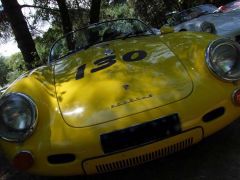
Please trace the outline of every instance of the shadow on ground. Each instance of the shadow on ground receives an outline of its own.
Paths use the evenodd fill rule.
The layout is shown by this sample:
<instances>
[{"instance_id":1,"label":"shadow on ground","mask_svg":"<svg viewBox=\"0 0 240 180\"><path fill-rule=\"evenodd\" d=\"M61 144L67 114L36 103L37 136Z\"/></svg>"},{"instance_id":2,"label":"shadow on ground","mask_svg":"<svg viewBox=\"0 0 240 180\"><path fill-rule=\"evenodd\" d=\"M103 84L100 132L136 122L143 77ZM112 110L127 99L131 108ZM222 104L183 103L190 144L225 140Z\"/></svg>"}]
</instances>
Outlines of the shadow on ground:
<instances>
[{"instance_id":1,"label":"shadow on ground","mask_svg":"<svg viewBox=\"0 0 240 180\"><path fill-rule=\"evenodd\" d=\"M181 180L222 179L233 180L240 179L240 119L219 132L188 149L170 156L164 159L152 162L133 168L99 176L82 177L78 176L70 177L49 177L35 176L11 171L1 176L0 180L20 179L29 180L63 180L68 179L73 180L77 179L88 180L119 180L137 179L160 180ZM3 166L2 159L0 165L0 171ZM0 158L2 157L0 153Z\"/></svg>"}]
</instances>

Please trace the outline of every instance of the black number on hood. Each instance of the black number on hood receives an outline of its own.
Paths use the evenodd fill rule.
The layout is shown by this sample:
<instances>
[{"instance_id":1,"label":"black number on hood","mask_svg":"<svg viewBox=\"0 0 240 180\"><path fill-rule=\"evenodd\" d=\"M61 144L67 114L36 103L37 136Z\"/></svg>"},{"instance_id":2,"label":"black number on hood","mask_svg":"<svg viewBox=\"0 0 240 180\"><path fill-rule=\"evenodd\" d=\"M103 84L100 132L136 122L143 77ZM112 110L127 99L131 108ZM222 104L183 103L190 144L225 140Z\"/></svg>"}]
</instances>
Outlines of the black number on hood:
<instances>
[{"instance_id":1,"label":"black number on hood","mask_svg":"<svg viewBox=\"0 0 240 180\"><path fill-rule=\"evenodd\" d=\"M122 57L124 61L130 62L135 61L139 61L143 59L147 56L147 53L145 51L141 50L135 50L137 51L132 51L127 53Z\"/></svg>"},{"instance_id":2,"label":"black number on hood","mask_svg":"<svg viewBox=\"0 0 240 180\"><path fill-rule=\"evenodd\" d=\"M91 70L91 73L94 73L98 71L106 68L116 63L116 59L115 61L116 56L114 55L110 55L112 56L108 56L101 59L95 61L94 64L95 65L100 66Z\"/></svg>"}]
</instances>

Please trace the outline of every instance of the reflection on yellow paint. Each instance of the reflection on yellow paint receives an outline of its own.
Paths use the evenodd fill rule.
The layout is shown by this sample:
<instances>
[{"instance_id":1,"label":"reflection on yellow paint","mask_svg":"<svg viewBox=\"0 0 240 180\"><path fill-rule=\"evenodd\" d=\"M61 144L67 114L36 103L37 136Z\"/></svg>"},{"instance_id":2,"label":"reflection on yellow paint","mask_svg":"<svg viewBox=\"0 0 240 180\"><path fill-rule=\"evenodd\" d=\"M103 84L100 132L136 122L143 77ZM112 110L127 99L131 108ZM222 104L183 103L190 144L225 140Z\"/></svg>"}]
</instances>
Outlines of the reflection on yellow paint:
<instances>
[{"instance_id":1,"label":"reflection on yellow paint","mask_svg":"<svg viewBox=\"0 0 240 180\"><path fill-rule=\"evenodd\" d=\"M159 37L139 37L139 38L123 40L116 40L106 46L106 44L94 46L84 51L81 51L63 60L55 66L56 91L60 107L63 117L67 124L74 127L84 127L103 123L121 118L133 114L148 110L178 101L185 98L191 94L193 88L192 81L181 62L169 48L161 41ZM104 53L106 48L113 50L116 57L116 63L113 64L94 73L90 71L98 66L93 62L106 56ZM127 62L123 60L123 56L127 53L139 50L145 51L147 55L144 59L132 62ZM86 64L83 78L76 80L76 73L78 68L84 64ZM80 115L69 115L73 112L78 112L79 107L87 108ZM129 103L125 103L132 99L138 98L142 99ZM153 98L141 98L146 96L150 93ZM127 89L123 88L125 84L129 85ZM82 61L78 61L79 57ZM117 104L125 104L120 106Z\"/></svg>"},{"instance_id":2,"label":"reflection on yellow paint","mask_svg":"<svg viewBox=\"0 0 240 180\"><path fill-rule=\"evenodd\" d=\"M84 108L83 107L79 107L71 111L64 112L63 115L68 116L79 116L84 112Z\"/></svg>"}]
</instances>

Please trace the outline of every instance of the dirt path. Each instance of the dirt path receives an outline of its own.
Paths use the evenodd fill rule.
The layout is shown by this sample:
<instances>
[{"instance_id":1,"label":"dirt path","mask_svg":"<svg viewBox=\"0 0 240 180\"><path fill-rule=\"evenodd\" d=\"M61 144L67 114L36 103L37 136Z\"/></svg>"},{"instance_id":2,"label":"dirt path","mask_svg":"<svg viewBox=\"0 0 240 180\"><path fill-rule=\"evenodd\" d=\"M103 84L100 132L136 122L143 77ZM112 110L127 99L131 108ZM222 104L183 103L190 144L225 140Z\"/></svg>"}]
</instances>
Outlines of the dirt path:
<instances>
[{"instance_id":1,"label":"dirt path","mask_svg":"<svg viewBox=\"0 0 240 180\"><path fill-rule=\"evenodd\" d=\"M11 171L1 177L0 180L20 179L29 180L33 180L54 179L58 180L65 179L77 179L88 180L92 179L101 180L126 180L130 179L167 180L199 180L204 179L219 180L233 180L240 179L240 119L223 130L199 143L191 148L168 157L164 159L148 163L138 167L100 176L82 177L43 177L24 174ZM4 170L4 161L2 161L2 156L0 153L0 170Z\"/></svg>"}]
</instances>

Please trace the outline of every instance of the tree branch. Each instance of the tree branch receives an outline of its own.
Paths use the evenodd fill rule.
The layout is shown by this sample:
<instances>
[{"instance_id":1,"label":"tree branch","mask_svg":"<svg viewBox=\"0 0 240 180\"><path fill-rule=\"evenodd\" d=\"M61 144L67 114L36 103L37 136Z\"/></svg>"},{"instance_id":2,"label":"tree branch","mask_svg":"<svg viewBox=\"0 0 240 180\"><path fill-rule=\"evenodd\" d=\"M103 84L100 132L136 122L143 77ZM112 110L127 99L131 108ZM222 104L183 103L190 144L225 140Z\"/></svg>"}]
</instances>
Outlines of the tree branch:
<instances>
[{"instance_id":1,"label":"tree branch","mask_svg":"<svg viewBox=\"0 0 240 180\"><path fill-rule=\"evenodd\" d=\"M59 9L53 9L45 7L40 6L30 5L25 4L20 6L22 7L20 8L26 8L24 7L32 8L36 8L43 9L51 11L59 12Z\"/></svg>"},{"instance_id":2,"label":"tree branch","mask_svg":"<svg viewBox=\"0 0 240 180\"><path fill-rule=\"evenodd\" d=\"M32 26L29 22L27 18L25 18L26 21L31 31L32 35L36 35L34 31L38 32L38 33L42 34L45 32L43 31L38 30L35 26Z\"/></svg>"}]
</instances>

